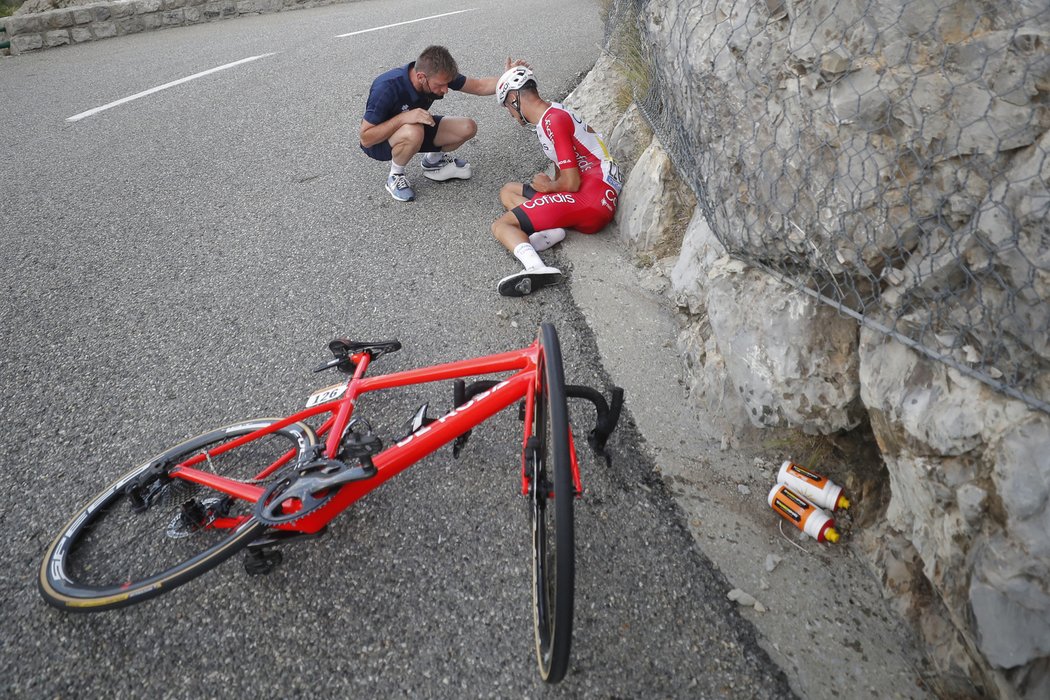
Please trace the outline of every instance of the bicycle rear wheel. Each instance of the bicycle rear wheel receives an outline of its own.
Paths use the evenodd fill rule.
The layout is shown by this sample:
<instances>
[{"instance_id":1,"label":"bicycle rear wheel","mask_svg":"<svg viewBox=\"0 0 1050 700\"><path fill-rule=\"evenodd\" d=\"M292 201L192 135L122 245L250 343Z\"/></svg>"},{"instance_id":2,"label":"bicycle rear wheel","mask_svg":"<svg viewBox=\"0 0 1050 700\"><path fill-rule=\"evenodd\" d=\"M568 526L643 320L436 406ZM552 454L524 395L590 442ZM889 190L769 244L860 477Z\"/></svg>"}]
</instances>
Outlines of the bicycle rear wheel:
<instances>
[{"instance_id":1,"label":"bicycle rear wheel","mask_svg":"<svg viewBox=\"0 0 1050 700\"><path fill-rule=\"evenodd\" d=\"M531 478L530 511L533 542L532 560L534 629L538 665L543 680L552 683L560 681L568 669L572 632L575 572L573 511L574 489L571 471L568 418L561 352L556 332L551 324L543 324L540 330L539 387L536 393L532 430L527 451L528 468Z\"/></svg>"},{"instance_id":2,"label":"bicycle rear wheel","mask_svg":"<svg viewBox=\"0 0 1050 700\"><path fill-rule=\"evenodd\" d=\"M277 421L271 418L242 422L202 434L164 452L121 477L79 511L50 546L42 563L38 584L43 600L60 609L87 612L123 607L162 594L213 568L254 540L266 527L251 516L254 504L236 499L214 490L166 474L170 467ZM196 468L251 483L260 471L291 451L293 462L317 441L311 429L303 424L294 424L199 463Z\"/></svg>"}]
</instances>

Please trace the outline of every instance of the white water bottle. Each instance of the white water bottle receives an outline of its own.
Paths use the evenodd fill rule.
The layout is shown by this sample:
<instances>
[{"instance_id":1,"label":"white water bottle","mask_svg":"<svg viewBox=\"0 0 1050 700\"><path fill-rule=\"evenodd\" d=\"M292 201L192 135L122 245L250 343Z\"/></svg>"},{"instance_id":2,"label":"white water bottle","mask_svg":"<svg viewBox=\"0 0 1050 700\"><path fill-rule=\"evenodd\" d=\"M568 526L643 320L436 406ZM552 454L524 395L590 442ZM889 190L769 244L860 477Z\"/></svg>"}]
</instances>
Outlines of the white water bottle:
<instances>
[{"instance_id":1,"label":"white water bottle","mask_svg":"<svg viewBox=\"0 0 1050 700\"><path fill-rule=\"evenodd\" d=\"M811 471L788 460L783 462L778 475L778 483L786 485L795 492L819 507L835 511L849 508L850 504L849 500L842 495L843 489L826 477Z\"/></svg>"},{"instance_id":2,"label":"white water bottle","mask_svg":"<svg viewBox=\"0 0 1050 700\"><path fill-rule=\"evenodd\" d=\"M826 513L818 507L807 501L784 484L777 484L771 490L768 497L768 501L773 510L807 534L821 542L838 542L839 534L834 527L834 520Z\"/></svg>"}]
</instances>

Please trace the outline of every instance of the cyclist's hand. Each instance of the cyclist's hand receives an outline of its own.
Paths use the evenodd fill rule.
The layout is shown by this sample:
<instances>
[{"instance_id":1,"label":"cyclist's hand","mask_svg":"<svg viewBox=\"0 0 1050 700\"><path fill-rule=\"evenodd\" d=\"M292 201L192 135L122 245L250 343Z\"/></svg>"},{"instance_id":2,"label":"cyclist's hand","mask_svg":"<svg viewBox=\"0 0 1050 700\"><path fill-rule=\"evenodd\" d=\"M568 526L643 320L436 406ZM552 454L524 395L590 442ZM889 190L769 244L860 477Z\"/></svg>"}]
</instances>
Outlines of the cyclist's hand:
<instances>
[{"instance_id":1,"label":"cyclist's hand","mask_svg":"<svg viewBox=\"0 0 1050 700\"><path fill-rule=\"evenodd\" d=\"M435 121L429 112L421 107L405 112L405 123L410 124L422 124L428 126L435 126Z\"/></svg>"},{"instance_id":2,"label":"cyclist's hand","mask_svg":"<svg viewBox=\"0 0 1050 700\"><path fill-rule=\"evenodd\" d=\"M539 173L534 176L531 184L533 188L538 192L544 193L549 192L552 184L551 178L545 173Z\"/></svg>"},{"instance_id":3,"label":"cyclist's hand","mask_svg":"<svg viewBox=\"0 0 1050 700\"><path fill-rule=\"evenodd\" d=\"M531 65L523 59L513 59L509 56L506 61L505 71L518 66L523 66L531 69Z\"/></svg>"}]
</instances>

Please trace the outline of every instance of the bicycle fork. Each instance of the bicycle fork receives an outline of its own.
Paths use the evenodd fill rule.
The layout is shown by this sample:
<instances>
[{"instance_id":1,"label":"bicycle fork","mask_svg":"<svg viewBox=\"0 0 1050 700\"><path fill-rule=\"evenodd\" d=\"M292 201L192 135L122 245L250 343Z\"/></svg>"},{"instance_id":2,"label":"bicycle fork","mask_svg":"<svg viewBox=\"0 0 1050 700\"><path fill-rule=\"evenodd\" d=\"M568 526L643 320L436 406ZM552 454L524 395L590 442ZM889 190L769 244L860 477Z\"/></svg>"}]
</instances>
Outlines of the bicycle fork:
<instances>
[{"instance_id":1,"label":"bicycle fork","mask_svg":"<svg viewBox=\"0 0 1050 700\"><path fill-rule=\"evenodd\" d=\"M597 455L604 457L607 467L611 467L611 454L605 449L608 439L617 427L624 399L624 390L620 387L612 386L609 402L598 390L582 385L565 385L566 398L583 399L593 404L596 412L596 425L588 434L588 443ZM524 441L522 451L522 482L521 493L524 497L529 495L532 487L528 467L536 457L536 453L539 449L538 438L530 434ZM571 468L575 497L582 497L583 489L572 427L570 423L568 432ZM531 425L534 415L535 390L531 389L519 408L519 419L527 425Z\"/></svg>"}]
</instances>

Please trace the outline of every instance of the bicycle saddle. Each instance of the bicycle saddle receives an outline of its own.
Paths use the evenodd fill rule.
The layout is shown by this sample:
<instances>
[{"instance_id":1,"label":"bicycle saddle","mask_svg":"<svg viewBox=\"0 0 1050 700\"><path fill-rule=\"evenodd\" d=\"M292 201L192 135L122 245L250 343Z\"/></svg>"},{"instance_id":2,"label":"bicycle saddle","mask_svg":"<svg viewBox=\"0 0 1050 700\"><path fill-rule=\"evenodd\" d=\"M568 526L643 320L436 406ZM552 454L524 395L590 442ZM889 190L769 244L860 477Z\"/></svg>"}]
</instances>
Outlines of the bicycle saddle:
<instances>
[{"instance_id":1,"label":"bicycle saddle","mask_svg":"<svg viewBox=\"0 0 1050 700\"><path fill-rule=\"evenodd\" d=\"M352 341L344 338L337 338L329 343L329 348L337 358L348 357L354 354L367 352L373 360L384 354L400 350L402 346L400 342L396 340L373 342Z\"/></svg>"},{"instance_id":2,"label":"bicycle saddle","mask_svg":"<svg viewBox=\"0 0 1050 700\"><path fill-rule=\"evenodd\" d=\"M397 351L402 347L400 341L361 342L340 338L329 342L329 347L335 358L313 369L314 372L321 372L335 367L344 373L353 374L355 370L355 364L351 359L354 354L367 353L372 361L384 354Z\"/></svg>"}]
</instances>

